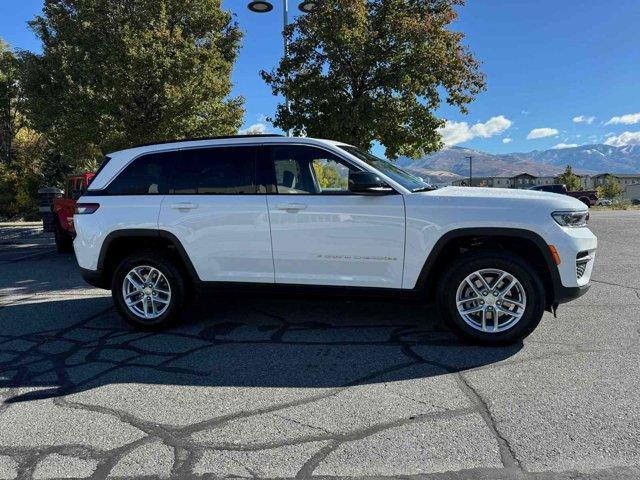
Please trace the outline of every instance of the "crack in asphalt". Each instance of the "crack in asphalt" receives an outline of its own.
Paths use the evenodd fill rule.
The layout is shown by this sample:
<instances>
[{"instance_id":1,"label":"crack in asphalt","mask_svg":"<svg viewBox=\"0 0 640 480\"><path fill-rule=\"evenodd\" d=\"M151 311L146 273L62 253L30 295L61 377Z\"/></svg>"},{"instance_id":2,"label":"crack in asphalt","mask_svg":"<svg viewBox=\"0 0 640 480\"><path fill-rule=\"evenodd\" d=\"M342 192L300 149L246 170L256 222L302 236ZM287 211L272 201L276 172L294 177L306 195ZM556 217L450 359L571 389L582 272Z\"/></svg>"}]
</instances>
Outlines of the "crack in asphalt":
<instances>
[{"instance_id":1,"label":"crack in asphalt","mask_svg":"<svg viewBox=\"0 0 640 480\"><path fill-rule=\"evenodd\" d=\"M592 278L591 277L591 282L596 283L608 285L628 289L635 290L636 292L640 291L640 287L634 287L626 285L622 285L617 283L604 281L600 280L596 280Z\"/></svg>"},{"instance_id":2,"label":"crack in asphalt","mask_svg":"<svg viewBox=\"0 0 640 480\"><path fill-rule=\"evenodd\" d=\"M517 459L513 449L507 440L499 431L499 429L486 401L482 397L469 383L462 373L457 373L455 377L458 385L461 390L470 401L477 406L477 410L480 414L497 442L499 449L501 460L505 468L511 470L516 469L522 474L520 463Z\"/></svg>"},{"instance_id":3,"label":"crack in asphalt","mask_svg":"<svg viewBox=\"0 0 640 480\"><path fill-rule=\"evenodd\" d=\"M104 371L80 382L73 383L66 372L66 361L81 350L90 350L85 356L86 361L103 362L113 365L105 372L124 367L137 366L165 371L204 375L208 372L167 366L171 361L212 346L237 343L247 344L264 343L263 341L210 339L208 344L173 353L150 350L153 354L167 357L157 366L134 361L151 352L131 343L150 338L150 334L137 334L115 328L92 327L91 322L111 312L111 306L61 329L46 330L31 334L4 337L2 344L18 340L29 340L32 344L26 349L7 350L19 355L9 363L23 362L12 382L28 384L29 376L35 374L28 367L41 363L45 356L52 366L35 372L57 372L59 383L58 389L18 395L19 401L50 398L60 408L76 409L108 415L144 433L143 437L123 446L105 452L80 445L47 447L37 449L0 447L0 453L19 460L19 478L29 478L40 460L53 453L99 461L92 478L105 478L124 456L141 446L157 439L174 450L172 475L178 478L192 475L194 467L207 449L217 451L257 451L321 441L330 442L313 454L301 467L296 478L307 478L334 451L345 443L361 440L382 431L415 422L448 418L476 413L480 415L495 438L504 468L513 476L521 477L524 473L511 446L501 434L488 405L460 372L460 367L425 358L417 353L412 347L431 344L428 339L403 340L402 335L416 334L416 328L400 327L393 330L386 341L329 341L321 345L386 345L398 347L407 359L406 362L369 372L345 384L323 393L259 408L220 416L185 426L162 425L141 419L130 413L118 409L69 400L66 396L96 382L103 375ZM274 413L293 407L307 405L339 394L350 388L420 364L427 364L446 373L454 375L458 388L471 402L472 407L411 416L344 433L336 433ZM317 435L308 435L286 440L245 445L193 441L193 434L203 431L214 431L227 423L269 413L323 432ZM301 325L288 322L287 329L277 329L268 342L282 344L317 345L317 342L282 340L288 330ZM86 341L67 338L67 334L79 329L100 332L102 336ZM42 348L54 340L63 340L71 346L61 353L51 353ZM129 351L136 356L123 360L103 360L103 352ZM0 408L0 416L16 401L17 388L13 388L4 394L5 401ZM556 352L529 358L501 362L499 366L527 362L564 354ZM168 334L177 338L202 340L202 336L181 332ZM416 403L421 401L393 392ZM108 343L119 339L120 343L115 345ZM475 369L489 368L481 365Z\"/></svg>"}]
</instances>

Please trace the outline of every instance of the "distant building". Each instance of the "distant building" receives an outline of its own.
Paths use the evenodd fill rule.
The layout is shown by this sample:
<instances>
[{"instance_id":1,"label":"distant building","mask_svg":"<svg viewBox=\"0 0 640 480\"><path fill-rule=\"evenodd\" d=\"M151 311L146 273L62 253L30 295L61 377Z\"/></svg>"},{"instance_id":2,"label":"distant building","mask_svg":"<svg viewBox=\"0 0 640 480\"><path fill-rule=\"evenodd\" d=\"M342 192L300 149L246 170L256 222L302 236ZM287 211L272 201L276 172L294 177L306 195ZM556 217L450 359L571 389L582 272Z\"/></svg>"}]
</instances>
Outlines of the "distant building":
<instances>
[{"instance_id":1,"label":"distant building","mask_svg":"<svg viewBox=\"0 0 640 480\"><path fill-rule=\"evenodd\" d=\"M627 199L630 200L640 199L640 183L636 183L626 186L624 189L622 196Z\"/></svg>"},{"instance_id":2,"label":"distant building","mask_svg":"<svg viewBox=\"0 0 640 480\"><path fill-rule=\"evenodd\" d=\"M473 186L497 188L528 188L537 185L547 185L555 183L555 177L549 176L535 176L527 173L523 173L510 177L505 176L491 177L473 177ZM469 177L458 179L452 182L452 185L457 186L465 186L469 185Z\"/></svg>"},{"instance_id":3,"label":"distant building","mask_svg":"<svg viewBox=\"0 0 640 480\"><path fill-rule=\"evenodd\" d=\"M597 187L605 184L608 176L611 176L618 180L623 188L629 185L640 183L640 173L634 174L627 174L603 173L592 176L592 182L593 188L597 188Z\"/></svg>"},{"instance_id":4,"label":"distant building","mask_svg":"<svg viewBox=\"0 0 640 480\"><path fill-rule=\"evenodd\" d=\"M473 177L473 187L480 187L503 188L529 188L538 185L549 185L557 183L555 176L538 176L527 173L522 173L509 177ZM631 174L623 173L601 173L597 175L579 175L582 185L585 190L594 190L605 183L608 176L610 175L618 180L623 188L629 185L640 184L640 173ZM469 177L456 179L450 185L459 186L469 185Z\"/></svg>"}]
</instances>

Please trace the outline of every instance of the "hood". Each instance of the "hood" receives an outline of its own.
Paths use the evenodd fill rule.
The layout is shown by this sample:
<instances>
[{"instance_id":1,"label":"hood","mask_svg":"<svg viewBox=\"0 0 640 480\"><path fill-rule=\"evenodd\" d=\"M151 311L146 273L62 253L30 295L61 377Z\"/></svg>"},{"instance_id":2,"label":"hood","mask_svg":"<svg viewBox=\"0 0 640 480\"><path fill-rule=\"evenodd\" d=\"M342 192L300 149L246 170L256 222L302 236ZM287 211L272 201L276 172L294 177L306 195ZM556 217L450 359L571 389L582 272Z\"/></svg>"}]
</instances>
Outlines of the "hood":
<instances>
[{"instance_id":1,"label":"hood","mask_svg":"<svg viewBox=\"0 0 640 480\"><path fill-rule=\"evenodd\" d=\"M455 198L476 199L488 202L496 202L512 200L518 202L525 201L541 202L558 209L577 210L585 210L586 206L581 202L571 196L548 192L532 190L497 188L467 187L457 187L449 186L430 192L422 193L425 195L449 198Z\"/></svg>"}]
</instances>

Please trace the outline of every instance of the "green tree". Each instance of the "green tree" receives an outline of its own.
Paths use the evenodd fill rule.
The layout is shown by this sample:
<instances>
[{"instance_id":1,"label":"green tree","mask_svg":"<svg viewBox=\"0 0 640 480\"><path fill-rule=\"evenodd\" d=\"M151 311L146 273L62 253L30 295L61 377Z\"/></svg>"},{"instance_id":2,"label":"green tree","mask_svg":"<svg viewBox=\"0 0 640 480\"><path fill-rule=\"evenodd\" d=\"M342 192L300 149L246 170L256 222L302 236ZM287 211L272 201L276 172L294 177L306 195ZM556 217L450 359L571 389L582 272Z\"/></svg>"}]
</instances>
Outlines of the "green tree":
<instances>
[{"instance_id":1,"label":"green tree","mask_svg":"<svg viewBox=\"0 0 640 480\"><path fill-rule=\"evenodd\" d=\"M14 159L13 141L19 126L17 109L19 96L18 89L18 72L19 64L17 59L5 41L0 38L0 163L9 163Z\"/></svg>"},{"instance_id":2,"label":"green tree","mask_svg":"<svg viewBox=\"0 0 640 480\"><path fill-rule=\"evenodd\" d=\"M623 190L622 187L617 179L611 175L607 175L604 181L604 184L598 187L597 190L598 197L601 198L614 199L620 196Z\"/></svg>"},{"instance_id":3,"label":"green tree","mask_svg":"<svg viewBox=\"0 0 640 480\"><path fill-rule=\"evenodd\" d=\"M575 191L582 190L582 182L579 176L573 173L572 167L569 165L567 165L564 172L560 175L555 178L556 183L564 184L569 191Z\"/></svg>"},{"instance_id":4,"label":"green tree","mask_svg":"<svg viewBox=\"0 0 640 480\"><path fill-rule=\"evenodd\" d=\"M24 53L24 76L28 114L37 130L46 133L60 158L70 162L84 161L132 144L179 138L236 133L243 115L243 98L229 98L231 87L230 73L239 48L241 33L229 13L221 9L220 0L45 0L43 14L29 23L42 42L42 54Z\"/></svg>"},{"instance_id":5,"label":"green tree","mask_svg":"<svg viewBox=\"0 0 640 480\"><path fill-rule=\"evenodd\" d=\"M0 215L11 217L33 214L37 211L37 191L41 179L39 169L45 143L42 136L30 128L22 110L24 96L21 88L20 77L20 63L6 42L0 39Z\"/></svg>"},{"instance_id":6,"label":"green tree","mask_svg":"<svg viewBox=\"0 0 640 480\"><path fill-rule=\"evenodd\" d=\"M318 161L314 161L312 164L319 184L321 188L338 189L347 189L348 185L348 176L341 175L334 163L330 162L325 163Z\"/></svg>"},{"instance_id":7,"label":"green tree","mask_svg":"<svg viewBox=\"0 0 640 480\"><path fill-rule=\"evenodd\" d=\"M386 155L392 159L401 154L415 157L441 147L441 138L436 130L445 123L433 113L442 102L441 94L446 93L445 101L466 113L466 106L485 85L478 63L467 48L462 45L463 34L449 30L450 25L457 17L455 7L464 4L461 0L323 0L310 14L298 17L286 30L289 46L288 54L273 72L261 72L262 77L271 87L274 94L284 94L290 101L290 109L284 103L277 106L274 124L284 130L293 129L294 133L341 140L368 150L376 139L386 147Z\"/></svg>"}]
</instances>

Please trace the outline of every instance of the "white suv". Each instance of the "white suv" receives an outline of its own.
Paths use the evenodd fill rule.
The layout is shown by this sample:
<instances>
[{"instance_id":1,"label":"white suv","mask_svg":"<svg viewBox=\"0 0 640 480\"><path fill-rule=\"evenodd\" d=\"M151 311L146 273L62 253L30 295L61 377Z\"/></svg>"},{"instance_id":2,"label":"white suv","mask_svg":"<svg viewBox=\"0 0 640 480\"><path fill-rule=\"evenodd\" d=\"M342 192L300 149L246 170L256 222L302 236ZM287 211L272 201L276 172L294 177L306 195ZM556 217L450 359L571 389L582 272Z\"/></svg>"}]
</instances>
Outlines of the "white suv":
<instances>
[{"instance_id":1,"label":"white suv","mask_svg":"<svg viewBox=\"0 0 640 480\"><path fill-rule=\"evenodd\" d=\"M109 155L83 197L79 199L74 219L77 236L73 245L84 279L94 286L111 289L117 309L127 322L142 328L162 328L178 319L189 292L202 288L257 287L303 290L321 287L353 293L360 290L406 295L437 301L443 319L458 334L477 343L505 344L526 337L538 324L545 309L555 311L558 304L580 296L588 287L598 240L586 226L588 215L585 205L569 196L525 190L448 187L436 190L393 164L344 143L307 138L287 138L275 135L216 138L140 146Z\"/></svg>"}]
</instances>

